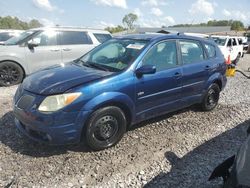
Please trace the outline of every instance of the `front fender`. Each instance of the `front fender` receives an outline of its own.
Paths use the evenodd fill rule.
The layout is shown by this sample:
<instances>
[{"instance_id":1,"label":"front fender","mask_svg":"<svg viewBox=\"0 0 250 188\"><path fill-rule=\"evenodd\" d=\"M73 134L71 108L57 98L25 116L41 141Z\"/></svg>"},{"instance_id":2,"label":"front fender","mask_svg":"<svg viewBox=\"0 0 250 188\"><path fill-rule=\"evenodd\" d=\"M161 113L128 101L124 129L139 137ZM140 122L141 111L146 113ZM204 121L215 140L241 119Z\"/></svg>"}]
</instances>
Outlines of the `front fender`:
<instances>
[{"instance_id":1,"label":"front fender","mask_svg":"<svg viewBox=\"0 0 250 188\"><path fill-rule=\"evenodd\" d=\"M124 105L125 108L129 110L132 120L133 121L135 117L134 115L135 113L135 107L134 103L131 98L127 95L123 93L117 92L105 92L93 98L85 104L83 108L81 109L84 111L94 111L99 108L108 104L114 103L115 104Z\"/></svg>"},{"instance_id":2,"label":"front fender","mask_svg":"<svg viewBox=\"0 0 250 188\"><path fill-rule=\"evenodd\" d=\"M24 70L26 75L28 75L30 73L28 68L27 63L24 62L23 59L20 58L15 56L7 55L1 55L0 53L0 63L6 61L10 61L15 62L21 66Z\"/></svg>"}]
</instances>

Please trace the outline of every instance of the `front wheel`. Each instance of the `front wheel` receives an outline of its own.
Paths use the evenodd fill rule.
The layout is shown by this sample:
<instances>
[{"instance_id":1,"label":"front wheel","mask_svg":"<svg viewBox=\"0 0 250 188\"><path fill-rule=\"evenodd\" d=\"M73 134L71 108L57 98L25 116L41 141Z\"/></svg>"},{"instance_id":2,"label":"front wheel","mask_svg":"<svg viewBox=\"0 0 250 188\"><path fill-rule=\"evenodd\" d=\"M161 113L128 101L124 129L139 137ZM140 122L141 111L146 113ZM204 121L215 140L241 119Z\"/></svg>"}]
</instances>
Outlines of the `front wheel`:
<instances>
[{"instance_id":1,"label":"front wheel","mask_svg":"<svg viewBox=\"0 0 250 188\"><path fill-rule=\"evenodd\" d=\"M24 77L24 73L22 68L16 63L10 61L0 62L0 86L10 86L15 85L21 83Z\"/></svg>"},{"instance_id":2,"label":"front wheel","mask_svg":"<svg viewBox=\"0 0 250 188\"><path fill-rule=\"evenodd\" d=\"M201 104L201 106L202 110L206 111L210 111L214 109L217 105L219 100L220 93L220 89L218 85L219 84L213 83L209 88L206 93Z\"/></svg>"},{"instance_id":3,"label":"front wheel","mask_svg":"<svg viewBox=\"0 0 250 188\"><path fill-rule=\"evenodd\" d=\"M123 112L120 108L113 106L108 106L110 107L106 107L99 109L92 114L86 126L85 135L86 141L89 147L94 150L102 150L107 148L113 146L120 141L124 134L126 130L126 118Z\"/></svg>"}]
</instances>

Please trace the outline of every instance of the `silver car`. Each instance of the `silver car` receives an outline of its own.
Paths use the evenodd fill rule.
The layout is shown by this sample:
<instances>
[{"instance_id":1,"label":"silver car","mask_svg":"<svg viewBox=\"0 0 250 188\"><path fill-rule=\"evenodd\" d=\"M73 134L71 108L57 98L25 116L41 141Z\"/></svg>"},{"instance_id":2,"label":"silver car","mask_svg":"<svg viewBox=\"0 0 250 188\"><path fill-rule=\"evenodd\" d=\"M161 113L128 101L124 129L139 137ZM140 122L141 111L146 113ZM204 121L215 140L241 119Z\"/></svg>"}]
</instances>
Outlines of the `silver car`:
<instances>
[{"instance_id":1,"label":"silver car","mask_svg":"<svg viewBox=\"0 0 250 188\"><path fill-rule=\"evenodd\" d=\"M40 69L53 65L71 61L78 58L96 46L111 38L111 34L107 31L90 29L67 27L51 27L47 28L39 28L30 30L23 32L20 36L9 39L4 44L0 46L0 86L8 86L17 84L21 82L24 78L26 76Z\"/></svg>"}]
</instances>

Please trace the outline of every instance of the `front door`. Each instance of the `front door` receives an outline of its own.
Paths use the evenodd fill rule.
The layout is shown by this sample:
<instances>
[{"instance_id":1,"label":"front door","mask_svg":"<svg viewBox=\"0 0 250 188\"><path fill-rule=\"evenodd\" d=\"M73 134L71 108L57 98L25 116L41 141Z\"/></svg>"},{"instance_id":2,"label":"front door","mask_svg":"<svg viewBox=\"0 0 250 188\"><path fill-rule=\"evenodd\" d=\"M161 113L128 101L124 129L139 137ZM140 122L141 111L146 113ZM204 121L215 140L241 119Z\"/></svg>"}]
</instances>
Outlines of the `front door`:
<instances>
[{"instance_id":1,"label":"front door","mask_svg":"<svg viewBox=\"0 0 250 188\"><path fill-rule=\"evenodd\" d=\"M25 47L26 60L28 63L28 67L29 65L30 72L34 72L40 69L51 66L51 65L60 64L62 61L61 50L59 46L57 44L57 32L53 30L46 30L31 38L33 39L29 40L34 42L39 46L37 46L32 49Z\"/></svg>"},{"instance_id":2,"label":"front door","mask_svg":"<svg viewBox=\"0 0 250 188\"><path fill-rule=\"evenodd\" d=\"M182 70L178 62L177 54L176 41L174 40L169 40L158 43L151 48L144 57L141 63L141 66L150 64L156 66L156 73L152 74L146 74L136 78L136 107L137 117L139 120L154 116L168 111L172 111L180 107L180 102L182 82Z\"/></svg>"}]
</instances>

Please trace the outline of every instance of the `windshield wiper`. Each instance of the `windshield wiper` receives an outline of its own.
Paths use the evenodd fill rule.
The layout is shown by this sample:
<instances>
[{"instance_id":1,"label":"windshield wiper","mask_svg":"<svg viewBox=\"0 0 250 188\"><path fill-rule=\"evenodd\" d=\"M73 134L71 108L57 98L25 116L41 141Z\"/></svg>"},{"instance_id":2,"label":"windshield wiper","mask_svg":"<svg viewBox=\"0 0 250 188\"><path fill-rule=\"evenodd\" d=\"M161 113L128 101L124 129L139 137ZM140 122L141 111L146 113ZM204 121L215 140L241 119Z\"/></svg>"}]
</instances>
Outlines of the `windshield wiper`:
<instances>
[{"instance_id":1,"label":"windshield wiper","mask_svg":"<svg viewBox=\"0 0 250 188\"><path fill-rule=\"evenodd\" d=\"M101 70L108 71L109 72L111 71L100 64L90 62L86 62L81 59L79 59L74 62L81 62L83 66L90 67L91 68L95 68Z\"/></svg>"},{"instance_id":2,"label":"windshield wiper","mask_svg":"<svg viewBox=\"0 0 250 188\"><path fill-rule=\"evenodd\" d=\"M97 63L93 63L87 62L87 65L93 68L97 68L97 69L106 71L110 72L110 70L106 68L102 65Z\"/></svg>"}]
</instances>

